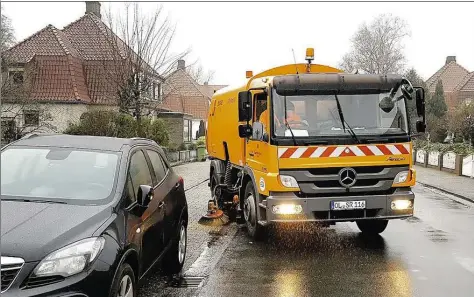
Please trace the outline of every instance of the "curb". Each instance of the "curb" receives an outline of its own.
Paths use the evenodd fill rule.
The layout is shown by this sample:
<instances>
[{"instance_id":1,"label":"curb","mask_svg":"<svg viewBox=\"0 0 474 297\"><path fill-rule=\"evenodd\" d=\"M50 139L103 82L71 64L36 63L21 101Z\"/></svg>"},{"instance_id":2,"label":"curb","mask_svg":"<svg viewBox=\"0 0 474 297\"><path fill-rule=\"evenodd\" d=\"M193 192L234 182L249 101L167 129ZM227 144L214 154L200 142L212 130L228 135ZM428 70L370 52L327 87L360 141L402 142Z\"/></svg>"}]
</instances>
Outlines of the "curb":
<instances>
[{"instance_id":1,"label":"curb","mask_svg":"<svg viewBox=\"0 0 474 297\"><path fill-rule=\"evenodd\" d=\"M417 181L417 183L418 183L428 188L430 188L438 190L447 194L451 195L469 202L474 203L474 199L455 193L439 187Z\"/></svg>"}]
</instances>

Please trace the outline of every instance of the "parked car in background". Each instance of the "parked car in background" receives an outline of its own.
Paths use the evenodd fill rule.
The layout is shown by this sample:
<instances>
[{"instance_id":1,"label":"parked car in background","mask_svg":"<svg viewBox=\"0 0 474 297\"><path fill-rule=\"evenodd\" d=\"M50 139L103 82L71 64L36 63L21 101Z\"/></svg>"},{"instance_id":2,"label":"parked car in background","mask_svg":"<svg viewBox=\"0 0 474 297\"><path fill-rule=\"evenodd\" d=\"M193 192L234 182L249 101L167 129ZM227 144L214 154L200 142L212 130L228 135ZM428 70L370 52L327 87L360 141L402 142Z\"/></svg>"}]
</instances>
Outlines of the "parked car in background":
<instances>
[{"instance_id":1,"label":"parked car in background","mask_svg":"<svg viewBox=\"0 0 474 297\"><path fill-rule=\"evenodd\" d=\"M136 296L138 283L157 263L161 263L163 271L168 274L178 273L182 268L186 255L188 212L183 179L175 174L161 148L153 141L145 139L127 139L86 136L54 135L32 135L3 147L1 153L1 294L6 297L11 296Z\"/></svg>"}]
</instances>

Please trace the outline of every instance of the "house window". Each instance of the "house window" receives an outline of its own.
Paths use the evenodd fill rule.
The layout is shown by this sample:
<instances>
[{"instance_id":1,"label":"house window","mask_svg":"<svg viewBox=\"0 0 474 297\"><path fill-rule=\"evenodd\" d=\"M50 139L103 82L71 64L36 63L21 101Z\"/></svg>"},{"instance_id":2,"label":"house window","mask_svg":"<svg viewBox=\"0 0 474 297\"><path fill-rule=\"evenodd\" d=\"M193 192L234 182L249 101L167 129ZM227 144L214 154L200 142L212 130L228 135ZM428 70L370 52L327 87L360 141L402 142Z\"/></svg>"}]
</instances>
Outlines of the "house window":
<instances>
[{"instance_id":1,"label":"house window","mask_svg":"<svg viewBox=\"0 0 474 297\"><path fill-rule=\"evenodd\" d=\"M24 111L24 124L27 126L38 126L39 124L39 111L35 110L28 110Z\"/></svg>"},{"instance_id":2,"label":"house window","mask_svg":"<svg viewBox=\"0 0 474 297\"><path fill-rule=\"evenodd\" d=\"M15 120L12 118L2 118L1 121L1 138L2 146L4 142L9 142L15 140L16 136L16 129Z\"/></svg>"},{"instance_id":3,"label":"house window","mask_svg":"<svg viewBox=\"0 0 474 297\"><path fill-rule=\"evenodd\" d=\"M185 119L183 123L183 141L186 142L190 142L191 140L191 131L192 133L191 125L191 121L186 119Z\"/></svg>"},{"instance_id":4,"label":"house window","mask_svg":"<svg viewBox=\"0 0 474 297\"><path fill-rule=\"evenodd\" d=\"M23 70L17 69L13 70L9 70L8 75L11 80L15 85L19 85L23 84L24 78L24 74Z\"/></svg>"},{"instance_id":5,"label":"house window","mask_svg":"<svg viewBox=\"0 0 474 297\"><path fill-rule=\"evenodd\" d=\"M159 83L153 83L152 88L152 97L150 97L154 100L160 101L161 97L161 90L162 92L161 84Z\"/></svg>"}]
</instances>

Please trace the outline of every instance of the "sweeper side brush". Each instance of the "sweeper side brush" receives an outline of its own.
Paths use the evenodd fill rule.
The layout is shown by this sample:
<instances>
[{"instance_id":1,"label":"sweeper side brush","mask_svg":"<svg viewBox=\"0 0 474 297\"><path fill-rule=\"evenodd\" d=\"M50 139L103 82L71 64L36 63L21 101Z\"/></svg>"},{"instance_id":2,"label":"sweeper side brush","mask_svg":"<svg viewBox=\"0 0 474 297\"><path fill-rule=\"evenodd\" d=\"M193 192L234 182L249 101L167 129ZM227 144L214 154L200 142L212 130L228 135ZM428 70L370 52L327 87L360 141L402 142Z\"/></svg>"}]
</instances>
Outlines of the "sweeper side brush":
<instances>
[{"instance_id":1,"label":"sweeper side brush","mask_svg":"<svg viewBox=\"0 0 474 297\"><path fill-rule=\"evenodd\" d=\"M207 215L202 216L198 223L202 225L209 226L222 226L228 224L230 221L229 217L223 213L223 211L218 209L215 205L214 201L210 200L208 204L208 210L206 214Z\"/></svg>"}]
</instances>

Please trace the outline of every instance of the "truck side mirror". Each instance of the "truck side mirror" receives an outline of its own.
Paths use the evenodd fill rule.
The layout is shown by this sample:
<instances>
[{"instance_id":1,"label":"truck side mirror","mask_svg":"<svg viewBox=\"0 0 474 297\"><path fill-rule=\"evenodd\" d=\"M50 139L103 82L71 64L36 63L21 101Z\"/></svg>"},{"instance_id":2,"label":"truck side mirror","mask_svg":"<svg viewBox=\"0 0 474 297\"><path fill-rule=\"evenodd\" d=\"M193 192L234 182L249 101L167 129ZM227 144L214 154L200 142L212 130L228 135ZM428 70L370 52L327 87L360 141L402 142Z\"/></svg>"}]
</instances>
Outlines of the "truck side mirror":
<instances>
[{"instance_id":1,"label":"truck side mirror","mask_svg":"<svg viewBox=\"0 0 474 297\"><path fill-rule=\"evenodd\" d=\"M253 132L252 126L251 126L248 124L242 124L244 125L239 125L238 130L239 128L239 137L242 138L247 138L251 136L252 136Z\"/></svg>"},{"instance_id":2,"label":"truck side mirror","mask_svg":"<svg viewBox=\"0 0 474 297\"><path fill-rule=\"evenodd\" d=\"M414 87L415 91L415 92L417 115L424 118L425 114L425 90L421 87Z\"/></svg>"},{"instance_id":3,"label":"truck side mirror","mask_svg":"<svg viewBox=\"0 0 474 297\"><path fill-rule=\"evenodd\" d=\"M418 133L424 133L426 129L426 125L422 120L421 122L420 120L416 122L416 129Z\"/></svg>"},{"instance_id":4,"label":"truck side mirror","mask_svg":"<svg viewBox=\"0 0 474 297\"><path fill-rule=\"evenodd\" d=\"M249 122L252 118L252 110L251 93L248 91L240 91L238 95L238 99L239 113L238 111L239 116L239 120L240 122L245 121Z\"/></svg>"}]
</instances>

